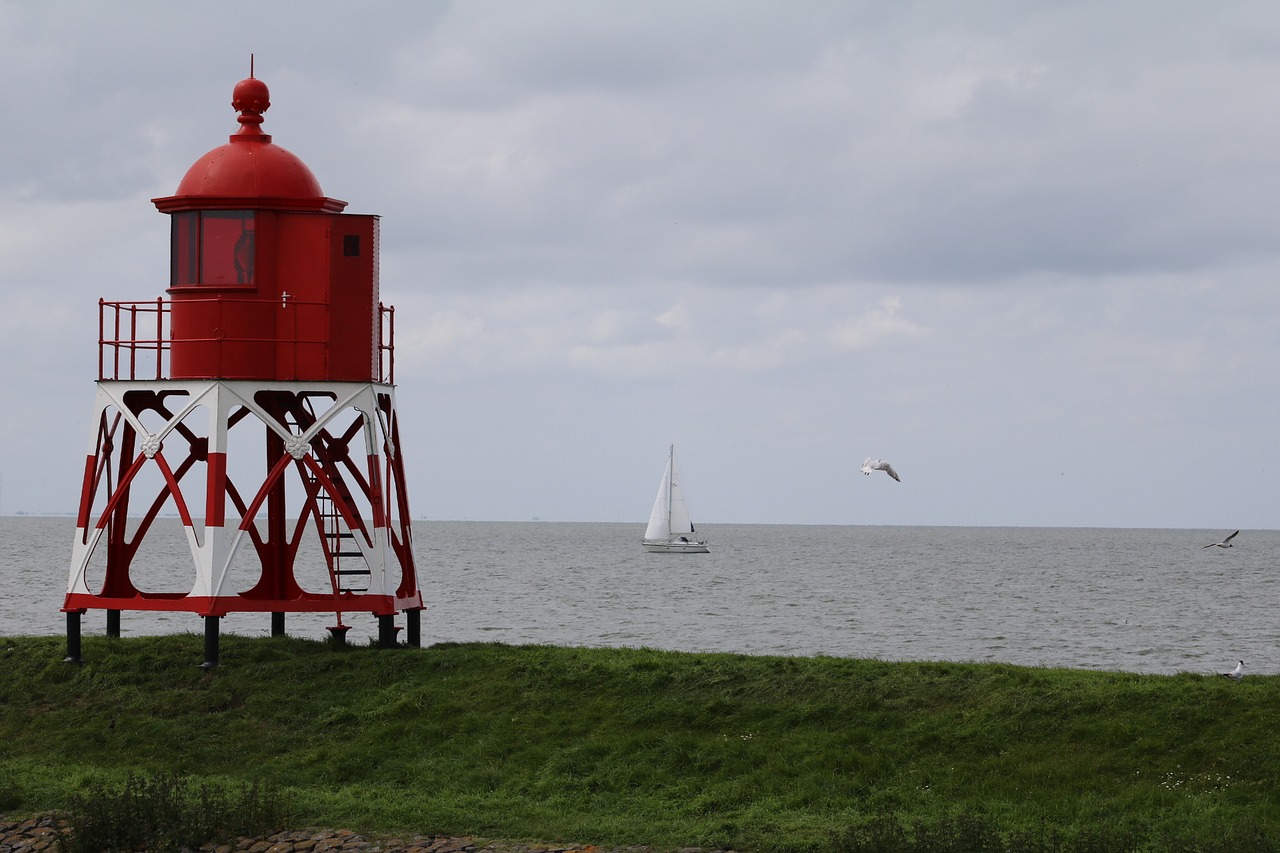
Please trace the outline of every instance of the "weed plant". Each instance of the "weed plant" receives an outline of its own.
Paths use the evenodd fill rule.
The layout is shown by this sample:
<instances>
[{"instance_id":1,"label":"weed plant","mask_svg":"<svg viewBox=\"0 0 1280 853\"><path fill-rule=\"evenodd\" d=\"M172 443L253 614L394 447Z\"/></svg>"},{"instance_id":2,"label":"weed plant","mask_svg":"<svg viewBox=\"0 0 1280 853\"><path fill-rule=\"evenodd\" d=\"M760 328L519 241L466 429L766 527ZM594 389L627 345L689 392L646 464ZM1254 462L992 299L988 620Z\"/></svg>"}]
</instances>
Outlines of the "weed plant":
<instances>
[{"instance_id":1,"label":"weed plant","mask_svg":"<svg viewBox=\"0 0 1280 853\"><path fill-rule=\"evenodd\" d=\"M1136 851L1161 851L1165 853L1273 853L1278 848L1255 826L1226 826L1217 838L1193 839L1141 832L1131 827L1103 826L1084 826L1068 830L1043 824L1029 829L1004 832L988 813L966 809L935 819L906 823L897 815L882 813L863 825L847 828L834 836L831 846L834 853L1132 853Z\"/></svg>"},{"instance_id":2,"label":"weed plant","mask_svg":"<svg viewBox=\"0 0 1280 853\"><path fill-rule=\"evenodd\" d=\"M1188 674L1156 676L998 665L674 653L643 649L595 649L465 644L386 650L283 638L223 637L221 667L201 670L198 634L145 638L84 637L84 665L64 664L59 638L0 638L0 781L0 794L11 814L64 808L94 784L122 786L131 774L264 784L285 794L300 825L557 842L843 853L876 850L1187 851L1268 850L1280 835L1280 736L1277 732L1280 678L1250 676L1239 682Z\"/></svg>"},{"instance_id":3,"label":"weed plant","mask_svg":"<svg viewBox=\"0 0 1280 853\"><path fill-rule=\"evenodd\" d=\"M59 842L65 853L101 853L105 851L160 850L194 850L208 842L230 842L237 836L266 834L287 828L288 818L282 799L255 781L238 791L206 781L195 782L167 773L139 776L129 772L119 788L100 781L91 782L81 791L72 794L65 817L67 830Z\"/></svg>"}]
</instances>

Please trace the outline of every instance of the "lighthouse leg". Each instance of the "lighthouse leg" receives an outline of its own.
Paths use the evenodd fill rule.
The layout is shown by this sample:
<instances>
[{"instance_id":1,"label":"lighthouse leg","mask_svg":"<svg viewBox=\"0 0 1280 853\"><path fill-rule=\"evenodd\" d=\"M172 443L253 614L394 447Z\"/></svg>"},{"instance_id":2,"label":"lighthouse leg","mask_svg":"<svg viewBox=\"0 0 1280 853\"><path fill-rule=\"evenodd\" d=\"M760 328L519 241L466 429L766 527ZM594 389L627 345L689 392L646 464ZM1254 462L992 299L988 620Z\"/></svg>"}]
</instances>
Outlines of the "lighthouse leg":
<instances>
[{"instance_id":1,"label":"lighthouse leg","mask_svg":"<svg viewBox=\"0 0 1280 853\"><path fill-rule=\"evenodd\" d=\"M81 649L81 619L82 611L69 611L66 615L67 655L63 662L83 664Z\"/></svg>"},{"instance_id":2,"label":"lighthouse leg","mask_svg":"<svg viewBox=\"0 0 1280 853\"><path fill-rule=\"evenodd\" d=\"M394 624L394 616L390 615L378 616L379 634L378 644L380 648L394 648L396 645L396 627Z\"/></svg>"},{"instance_id":3,"label":"lighthouse leg","mask_svg":"<svg viewBox=\"0 0 1280 853\"><path fill-rule=\"evenodd\" d=\"M406 638L408 646L421 648L421 630L420 626L421 616L421 609L410 609L406 611Z\"/></svg>"},{"instance_id":4,"label":"lighthouse leg","mask_svg":"<svg viewBox=\"0 0 1280 853\"><path fill-rule=\"evenodd\" d=\"M220 617L216 616L205 616L204 653L205 660L201 666L205 669L211 669L217 667L219 662L219 639Z\"/></svg>"}]
</instances>

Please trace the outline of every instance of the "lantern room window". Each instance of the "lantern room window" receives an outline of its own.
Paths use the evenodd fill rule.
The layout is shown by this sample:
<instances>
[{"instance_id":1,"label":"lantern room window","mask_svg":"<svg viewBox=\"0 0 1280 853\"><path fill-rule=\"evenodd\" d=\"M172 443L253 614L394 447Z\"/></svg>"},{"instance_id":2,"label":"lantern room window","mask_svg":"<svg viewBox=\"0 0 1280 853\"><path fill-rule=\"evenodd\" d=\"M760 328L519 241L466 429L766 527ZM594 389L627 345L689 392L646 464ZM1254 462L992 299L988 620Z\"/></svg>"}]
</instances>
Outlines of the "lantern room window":
<instances>
[{"instance_id":1,"label":"lantern room window","mask_svg":"<svg viewBox=\"0 0 1280 853\"><path fill-rule=\"evenodd\" d=\"M252 210L207 210L172 213L171 264L171 286L205 285L216 286L253 285L255 261L255 216Z\"/></svg>"}]
</instances>

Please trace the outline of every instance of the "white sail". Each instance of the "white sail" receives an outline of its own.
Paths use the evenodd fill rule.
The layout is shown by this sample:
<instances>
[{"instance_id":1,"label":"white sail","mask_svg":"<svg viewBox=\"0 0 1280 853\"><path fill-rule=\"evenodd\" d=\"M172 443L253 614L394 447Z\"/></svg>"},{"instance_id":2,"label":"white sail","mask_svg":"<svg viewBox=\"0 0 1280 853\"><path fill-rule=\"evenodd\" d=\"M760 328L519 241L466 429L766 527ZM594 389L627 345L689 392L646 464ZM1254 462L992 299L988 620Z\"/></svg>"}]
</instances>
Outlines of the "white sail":
<instances>
[{"instance_id":1,"label":"white sail","mask_svg":"<svg viewBox=\"0 0 1280 853\"><path fill-rule=\"evenodd\" d=\"M705 540L695 540L692 535L695 531L691 517L691 513L681 483L672 446L669 450L669 458L659 485L650 519L642 542L647 550L677 553L705 553L709 550Z\"/></svg>"},{"instance_id":2,"label":"white sail","mask_svg":"<svg viewBox=\"0 0 1280 853\"><path fill-rule=\"evenodd\" d=\"M669 464L670 472L668 504L669 508L668 533L672 536L677 536L694 532L689 506L682 487L672 448Z\"/></svg>"},{"instance_id":3,"label":"white sail","mask_svg":"<svg viewBox=\"0 0 1280 853\"><path fill-rule=\"evenodd\" d=\"M660 481L657 494L649 522L644 535L645 541L666 541L671 537L670 514L670 487L674 457L671 455Z\"/></svg>"}]
</instances>

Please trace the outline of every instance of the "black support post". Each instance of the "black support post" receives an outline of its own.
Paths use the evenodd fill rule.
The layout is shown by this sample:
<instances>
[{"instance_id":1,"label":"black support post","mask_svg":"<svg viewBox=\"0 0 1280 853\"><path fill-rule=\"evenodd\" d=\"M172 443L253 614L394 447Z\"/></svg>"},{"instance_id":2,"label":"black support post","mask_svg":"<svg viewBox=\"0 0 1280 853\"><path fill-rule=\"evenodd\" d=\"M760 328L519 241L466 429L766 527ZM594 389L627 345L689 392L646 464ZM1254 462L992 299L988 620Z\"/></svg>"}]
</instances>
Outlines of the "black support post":
<instances>
[{"instance_id":1,"label":"black support post","mask_svg":"<svg viewBox=\"0 0 1280 853\"><path fill-rule=\"evenodd\" d=\"M81 621L82 611L67 611L66 616L67 655L63 662L83 664L81 645Z\"/></svg>"},{"instance_id":2,"label":"black support post","mask_svg":"<svg viewBox=\"0 0 1280 853\"><path fill-rule=\"evenodd\" d=\"M396 628L393 615L377 616L379 625L378 638L378 642L379 648L394 648L396 645Z\"/></svg>"},{"instance_id":3,"label":"black support post","mask_svg":"<svg viewBox=\"0 0 1280 853\"><path fill-rule=\"evenodd\" d=\"M217 667L219 663L219 642L220 616L205 616L204 648L204 661L201 666L205 669L211 669Z\"/></svg>"},{"instance_id":4,"label":"black support post","mask_svg":"<svg viewBox=\"0 0 1280 853\"><path fill-rule=\"evenodd\" d=\"M276 611L271 613L271 636L284 636L286 632L285 629L285 612Z\"/></svg>"},{"instance_id":5,"label":"black support post","mask_svg":"<svg viewBox=\"0 0 1280 853\"><path fill-rule=\"evenodd\" d=\"M119 638L121 634L121 611L117 609L108 609L106 612L106 633L109 638Z\"/></svg>"},{"instance_id":6,"label":"black support post","mask_svg":"<svg viewBox=\"0 0 1280 853\"><path fill-rule=\"evenodd\" d=\"M421 609L411 609L406 611L406 641L408 646L421 648Z\"/></svg>"}]
</instances>

